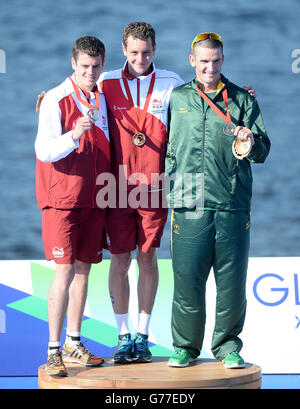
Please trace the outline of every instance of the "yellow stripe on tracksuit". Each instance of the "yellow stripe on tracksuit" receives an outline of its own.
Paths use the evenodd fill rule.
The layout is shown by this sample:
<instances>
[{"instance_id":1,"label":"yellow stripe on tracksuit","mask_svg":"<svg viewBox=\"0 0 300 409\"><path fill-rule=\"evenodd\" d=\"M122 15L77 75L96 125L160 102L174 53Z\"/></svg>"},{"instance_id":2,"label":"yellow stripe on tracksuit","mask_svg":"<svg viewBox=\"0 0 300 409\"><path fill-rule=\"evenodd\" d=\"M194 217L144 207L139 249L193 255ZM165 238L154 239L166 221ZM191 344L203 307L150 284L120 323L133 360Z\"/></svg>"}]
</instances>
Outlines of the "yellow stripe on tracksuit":
<instances>
[{"instance_id":1,"label":"yellow stripe on tracksuit","mask_svg":"<svg viewBox=\"0 0 300 409\"><path fill-rule=\"evenodd\" d=\"M171 233L170 244L171 258L173 254L173 229L174 213L174 209L172 209L171 216Z\"/></svg>"}]
</instances>

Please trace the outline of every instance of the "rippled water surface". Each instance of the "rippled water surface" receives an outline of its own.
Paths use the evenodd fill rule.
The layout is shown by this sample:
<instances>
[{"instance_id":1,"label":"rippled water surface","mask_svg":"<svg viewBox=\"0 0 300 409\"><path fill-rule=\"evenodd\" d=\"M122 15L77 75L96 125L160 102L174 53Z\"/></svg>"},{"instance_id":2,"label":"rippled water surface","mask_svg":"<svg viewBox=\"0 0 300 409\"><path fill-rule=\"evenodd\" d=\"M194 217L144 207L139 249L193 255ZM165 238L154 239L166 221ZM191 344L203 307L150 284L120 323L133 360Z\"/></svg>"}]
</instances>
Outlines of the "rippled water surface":
<instances>
[{"instance_id":1,"label":"rippled water surface","mask_svg":"<svg viewBox=\"0 0 300 409\"><path fill-rule=\"evenodd\" d=\"M187 82L194 76L188 61L190 43L196 34L203 31L216 31L223 36L225 44L223 74L239 85L252 85L256 89L259 102L272 144L270 155L265 165L253 165L254 181L252 212L251 256L299 256L300 252L300 174L299 145L300 135L299 102L300 74L292 73L292 64L297 67L297 60L292 58L292 51L300 48L299 14L300 10L299 0L290 0L283 2L278 0L226 1L149 1L144 4L139 1L91 1L65 0L60 2L47 0L40 1L0 0L0 49L6 53L6 73L0 73L0 121L1 143L0 178L1 182L0 201L0 259L39 259L44 257L41 239L41 215L35 202L35 157L33 148L37 127L37 116L34 109L37 94L43 89L49 89L62 82L71 71L70 52L74 40L83 34L97 35L107 47L106 70L115 69L123 65L124 59L121 48L121 39L124 26L131 21L147 20L155 27L157 35L157 50L155 60L157 66L175 71ZM169 257L169 224L165 231L160 256L164 258Z\"/></svg>"}]
</instances>

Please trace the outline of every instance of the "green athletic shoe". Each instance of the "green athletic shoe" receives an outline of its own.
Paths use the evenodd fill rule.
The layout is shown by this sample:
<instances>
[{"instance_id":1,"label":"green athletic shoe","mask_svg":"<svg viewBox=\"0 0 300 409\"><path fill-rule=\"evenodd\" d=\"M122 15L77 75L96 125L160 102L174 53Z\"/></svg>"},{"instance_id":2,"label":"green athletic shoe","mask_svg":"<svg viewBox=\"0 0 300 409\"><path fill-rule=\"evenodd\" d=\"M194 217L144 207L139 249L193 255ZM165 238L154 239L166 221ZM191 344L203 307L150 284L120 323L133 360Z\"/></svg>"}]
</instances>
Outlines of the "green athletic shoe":
<instances>
[{"instance_id":1,"label":"green athletic shoe","mask_svg":"<svg viewBox=\"0 0 300 409\"><path fill-rule=\"evenodd\" d=\"M240 356L238 352L231 352L231 353L226 355L224 360L224 364L226 368L233 368L231 369L238 368L243 368L245 367L245 363L243 358Z\"/></svg>"},{"instance_id":2,"label":"green athletic shoe","mask_svg":"<svg viewBox=\"0 0 300 409\"><path fill-rule=\"evenodd\" d=\"M174 352L170 358L168 362L168 365L174 367L186 367L188 366L190 362L194 360L186 349L182 348L176 348Z\"/></svg>"}]
</instances>

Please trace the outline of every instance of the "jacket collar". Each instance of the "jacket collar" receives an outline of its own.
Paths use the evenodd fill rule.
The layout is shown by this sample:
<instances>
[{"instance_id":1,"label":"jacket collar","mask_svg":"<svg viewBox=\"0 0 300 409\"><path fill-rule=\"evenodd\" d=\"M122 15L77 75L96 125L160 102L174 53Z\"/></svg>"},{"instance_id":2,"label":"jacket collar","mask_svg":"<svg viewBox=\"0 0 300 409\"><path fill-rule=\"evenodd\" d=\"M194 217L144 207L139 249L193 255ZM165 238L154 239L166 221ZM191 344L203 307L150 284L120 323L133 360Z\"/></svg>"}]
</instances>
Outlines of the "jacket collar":
<instances>
[{"instance_id":1,"label":"jacket collar","mask_svg":"<svg viewBox=\"0 0 300 409\"><path fill-rule=\"evenodd\" d=\"M78 85L76 79L74 72L71 76L72 79L77 86L79 90L80 93L88 99L90 98L94 98L94 94L98 89L97 85L96 83L92 91L90 92L82 90Z\"/></svg>"},{"instance_id":2,"label":"jacket collar","mask_svg":"<svg viewBox=\"0 0 300 409\"><path fill-rule=\"evenodd\" d=\"M222 73L216 90L217 94L226 86L227 87L229 83L228 79L227 79ZM193 82L193 87L194 89L196 84L201 90L200 86L200 82L199 82L196 77L192 82Z\"/></svg>"}]
</instances>

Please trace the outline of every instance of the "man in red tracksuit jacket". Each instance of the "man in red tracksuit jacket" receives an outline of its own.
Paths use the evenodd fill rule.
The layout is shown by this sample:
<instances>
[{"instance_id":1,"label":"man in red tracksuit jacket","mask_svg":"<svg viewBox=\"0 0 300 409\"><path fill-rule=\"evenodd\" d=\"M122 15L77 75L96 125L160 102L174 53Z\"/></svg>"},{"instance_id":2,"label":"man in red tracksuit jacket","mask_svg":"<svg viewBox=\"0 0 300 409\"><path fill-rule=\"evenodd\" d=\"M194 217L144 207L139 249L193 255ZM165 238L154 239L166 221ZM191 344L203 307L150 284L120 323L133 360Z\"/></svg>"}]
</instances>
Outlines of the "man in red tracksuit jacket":
<instances>
[{"instance_id":1,"label":"man in red tracksuit jacket","mask_svg":"<svg viewBox=\"0 0 300 409\"><path fill-rule=\"evenodd\" d=\"M116 181L116 203L109 203L107 222L107 228L110 241L110 249L112 254L109 279L109 289L119 333L119 342L113 358L114 362L151 362L151 353L148 347L148 328L158 284L158 272L156 251L159 246L168 213L167 204L163 205L161 176L164 171L164 164L167 142L168 105L172 90L183 83L182 79L173 72L156 68L152 60L155 52L155 33L151 25L145 22L134 22L126 26L123 35L123 52L127 59L123 68L100 75L100 84L107 102L112 158L112 173ZM128 271L131 260L131 252L136 249L139 270L138 291L139 317L134 343L132 344L128 321L129 293Z\"/></svg>"},{"instance_id":2,"label":"man in red tracksuit jacket","mask_svg":"<svg viewBox=\"0 0 300 409\"><path fill-rule=\"evenodd\" d=\"M99 92L96 82L104 65L105 51L103 43L95 37L84 36L75 41L72 51L72 66L75 72L57 87L47 92L41 105L38 130L35 146L37 159L36 174L36 189L38 205L42 212L42 234L46 258L55 260L56 266L55 275L48 296L49 344L46 370L49 375L64 376L68 375L63 361L75 362L88 366L95 366L103 363L103 359L91 354L80 341L80 331L87 293L88 274L92 263L99 263L102 259L103 237L105 222L105 209L100 209L96 204L97 191L103 187L96 184L98 174L110 171L110 151L106 105L104 95ZM60 339L67 309L68 313L66 342L60 351Z\"/></svg>"}]
</instances>

